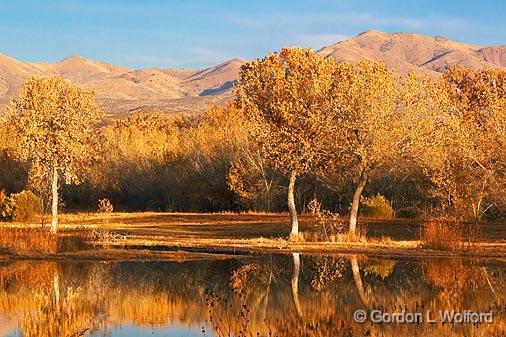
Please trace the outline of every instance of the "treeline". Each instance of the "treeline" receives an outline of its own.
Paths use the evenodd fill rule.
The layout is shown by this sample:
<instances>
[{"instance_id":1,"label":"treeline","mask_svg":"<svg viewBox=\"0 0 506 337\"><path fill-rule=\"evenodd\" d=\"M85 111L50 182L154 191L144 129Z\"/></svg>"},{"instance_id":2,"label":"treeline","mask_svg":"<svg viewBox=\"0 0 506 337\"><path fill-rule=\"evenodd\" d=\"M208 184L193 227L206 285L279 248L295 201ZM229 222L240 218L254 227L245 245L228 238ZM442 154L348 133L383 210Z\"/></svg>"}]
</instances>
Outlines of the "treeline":
<instances>
[{"instance_id":1,"label":"treeline","mask_svg":"<svg viewBox=\"0 0 506 337\"><path fill-rule=\"evenodd\" d=\"M116 210L137 211L143 210L164 211L258 211L277 212L286 211L286 192L288 178L271 167L261 159L258 149L253 148L248 136L249 129L243 116L233 105L224 107L214 106L203 116L193 116L176 114L167 116L140 113L122 120L110 122L102 129L101 158L86 170L84 181L78 185L63 185L60 203L68 210L96 210L98 199L107 198L111 200ZM296 188L296 203L303 212L311 199L316 198L324 203L326 207L342 214L347 213L351 200L352 182L343 181L342 185L329 187L310 174L301 179ZM412 205L425 209L431 205L427 197L422 195L423 191L414 191L409 181L382 180L374 181L370 188L370 194L382 193L393 203L398 214L409 217L415 213ZM31 188L28 177L29 165L17 160L12 150L2 149L0 185L8 194Z\"/></svg>"},{"instance_id":2,"label":"treeline","mask_svg":"<svg viewBox=\"0 0 506 337\"><path fill-rule=\"evenodd\" d=\"M350 213L350 228L354 228L361 198L378 194L385 195L399 217L448 213L464 218L497 220L505 213L506 143L506 72L498 69L472 70L457 66L448 70L437 80L417 75L399 76L382 64L365 61L358 64L337 63L305 49L289 48L243 65L235 90L235 100L228 105L211 107L204 115L178 115L136 114L122 120L104 122L91 94L62 80L29 80L17 99L10 104L1 126L0 187L11 193L29 188L47 200L51 199L50 186L63 186L60 201L69 209L96 209L97 199L108 198L120 210L195 211L279 211L290 210L295 232L297 211L303 211L311 199L318 199L325 207L341 214ZM57 108L71 93L81 106L68 104ZM54 116L68 108L67 116L59 119ZM40 92L59 92L50 97ZM65 131L68 125L75 125L71 132ZM41 86L37 81L52 82Z\"/></svg>"}]
</instances>

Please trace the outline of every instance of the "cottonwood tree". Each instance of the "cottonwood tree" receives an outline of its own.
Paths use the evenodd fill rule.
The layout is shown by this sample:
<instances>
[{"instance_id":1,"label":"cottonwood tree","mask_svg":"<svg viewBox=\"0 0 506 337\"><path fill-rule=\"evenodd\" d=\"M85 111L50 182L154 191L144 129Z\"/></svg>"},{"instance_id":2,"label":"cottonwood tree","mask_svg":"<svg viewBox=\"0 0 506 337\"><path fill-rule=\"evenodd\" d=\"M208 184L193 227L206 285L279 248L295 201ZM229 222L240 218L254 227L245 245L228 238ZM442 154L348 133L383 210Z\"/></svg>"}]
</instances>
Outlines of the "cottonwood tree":
<instances>
[{"instance_id":1,"label":"cottonwood tree","mask_svg":"<svg viewBox=\"0 0 506 337\"><path fill-rule=\"evenodd\" d=\"M399 89L400 101L400 112L397 133L397 149L398 157L393 167L389 168L388 173L391 178L394 174L399 180L408 179L411 183L409 187L412 191L418 189L427 195L428 200L433 200L434 172L436 167L441 167L446 149L447 139L453 137L446 127L452 108L446 89L437 82L430 78L417 74L411 73L402 80L402 84Z\"/></svg>"},{"instance_id":2,"label":"cottonwood tree","mask_svg":"<svg viewBox=\"0 0 506 337\"><path fill-rule=\"evenodd\" d=\"M455 66L444 73L439 85L444 89L447 96L448 108L447 117L441 128L445 130L445 134L438 133L439 137L433 137L434 147L439 148L440 160L431 162L429 166L431 179L436 186L435 195L445 201L442 205L450 208L462 215L468 212L475 219L479 219L485 212L496 204L503 196L497 191L502 191L506 185L506 73L504 70L484 69L476 71L459 66Z\"/></svg>"},{"instance_id":3,"label":"cottonwood tree","mask_svg":"<svg viewBox=\"0 0 506 337\"><path fill-rule=\"evenodd\" d=\"M360 200L364 189L371 175L397 159L399 138L398 129L399 120L398 99L399 82L395 74L383 64L369 61L363 61L357 64L345 63L338 64L334 74L335 88L333 94L337 102L337 107L334 111L336 115L334 119L338 124L335 128L337 141L327 142L330 147L325 150L332 158L319 174L321 176L348 174L354 182L354 191L351 205L349 221L349 232L355 234Z\"/></svg>"},{"instance_id":4,"label":"cottonwood tree","mask_svg":"<svg viewBox=\"0 0 506 337\"><path fill-rule=\"evenodd\" d=\"M235 155L227 175L227 183L230 189L239 197L241 202L249 204L256 210L271 211L273 200L279 193L281 189L279 180L283 178L279 173L274 172L263 157L260 149L258 145L249 135L249 131L252 127L251 122L247 120L242 112L232 106L229 106L225 109L234 112L224 116L218 116L220 121L224 118L235 121L233 124L220 122L221 126L228 129L233 128L229 133L229 137L235 144Z\"/></svg>"},{"instance_id":5,"label":"cottonwood tree","mask_svg":"<svg viewBox=\"0 0 506 337\"><path fill-rule=\"evenodd\" d=\"M254 209L259 210L263 210L268 212L272 211L273 199L279 194L279 181L280 175L275 173L267 164L257 147L253 143L249 146L247 146L240 152L240 156L232 162L227 177L227 181L229 188L243 200L254 205Z\"/></svg>"},{"instance_id":6,"label":"cottonwood tree","mask_svg":"<svg viewBox=\"0 0 506 337\"><path fill-rule=\"evenodd\" d=\"M333 129L338 124L332 122L335 117L334 110L334 74L336 65L333 60L323 58L309 49L295 48L284 48L278 53L270 54L261 60L255 60L244 65L241 69L236 88L236 103L251 123L251 136L259 146L262 157L273 167L289 177L287 200L291 221L291 237L298 235L298 221L294 194L297 177L311 171L315 167L326 162L325 153L321 151L322 145L328 142Z\"/></svg>"},{"instance_id":7,"label":"cottonwood tree","mask_svg":"<svg viewBox=\"0 0 506 337\"><path fill-rule=\"evenodd\" d=\"M81 182L83 173L93 159L97 144L96 129L102 118L102 112L96 105L94 92L80 88L60 77L49 77L47 78L29 78L22 87L18 96L9 103L6 117L13 127L18 138L17 153L22 160L29 161L31 165L30 174L33 179L51 185L52 205L51 231L56 234L58 219L58 208L60 177L67 184L73 183L77 184Z\"/></svg>"}]
</instances>

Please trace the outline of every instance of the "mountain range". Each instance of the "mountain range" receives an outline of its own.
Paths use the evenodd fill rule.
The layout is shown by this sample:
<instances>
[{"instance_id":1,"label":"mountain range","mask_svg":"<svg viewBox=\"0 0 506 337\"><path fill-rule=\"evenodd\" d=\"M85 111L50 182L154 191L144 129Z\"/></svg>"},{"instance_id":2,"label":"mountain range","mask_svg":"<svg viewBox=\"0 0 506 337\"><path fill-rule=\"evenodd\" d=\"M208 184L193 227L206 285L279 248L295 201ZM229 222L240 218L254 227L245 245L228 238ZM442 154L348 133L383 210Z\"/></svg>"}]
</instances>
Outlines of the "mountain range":
<instances>
[{"instance_id":1,"label":"mountain range","mask_svg":"<svg viewBox=\"0 0 506 337\"><path fill-rule=\"evenodd\" d=\"M57 63L35 62L23 62L0 53L0 111L4 110L9 99L16 95L21 85L28 76L59 75L78 84L95 90L100 104L106 112L117 117L136 112L202 111L210 104L222 102L231 97L233 83L237 78L241 65L246 62L236 58L206 69L190 70L151 68L133 70L125 67L97 61L93 61L80 56L71 56ZM458 64L476 69L484 67L506 67L506 46L480 47L473 45L449 40L443 37L434 37L411 33L386 33L375 31L368 31L350 39L341 41L318 50L319 55L341 61L357 62L363 59L384 62L402 75L412 71L426 74L435 77L452 65Z\"/></svg>"}]
</instances>

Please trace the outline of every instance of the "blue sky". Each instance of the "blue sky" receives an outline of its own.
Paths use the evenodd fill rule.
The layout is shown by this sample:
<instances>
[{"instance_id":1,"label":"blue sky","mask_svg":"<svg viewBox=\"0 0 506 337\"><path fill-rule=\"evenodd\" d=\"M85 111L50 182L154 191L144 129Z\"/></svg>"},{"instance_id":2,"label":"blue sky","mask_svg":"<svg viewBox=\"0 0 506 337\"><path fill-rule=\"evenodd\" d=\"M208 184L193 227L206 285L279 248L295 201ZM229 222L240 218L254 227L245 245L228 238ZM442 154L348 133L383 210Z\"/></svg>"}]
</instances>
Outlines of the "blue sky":
<instances>
[{"instance_id":1,"label":"blue sky","mask_svg":"<svg viewBox=\"0 0 506 337\"><path fill-rule=\"evenodd\" d=\"M441 35L456 40L484 46L506 44L506 1L430 1L380 1L341 1L337 0L289 1L240 0L226 1L204 0L200 1L110 0L78 0L74 1L32 0L0 0L0 52L24 61L56 61L71 55L78 55L135 68L154 66L184 68L193 68L209 66L235 57L250 59L263 56L267 53L288 45L299 45L311 47L316 49L370 29L392 32L414 32L432 35Z\"/></svg>"}]
</instances>

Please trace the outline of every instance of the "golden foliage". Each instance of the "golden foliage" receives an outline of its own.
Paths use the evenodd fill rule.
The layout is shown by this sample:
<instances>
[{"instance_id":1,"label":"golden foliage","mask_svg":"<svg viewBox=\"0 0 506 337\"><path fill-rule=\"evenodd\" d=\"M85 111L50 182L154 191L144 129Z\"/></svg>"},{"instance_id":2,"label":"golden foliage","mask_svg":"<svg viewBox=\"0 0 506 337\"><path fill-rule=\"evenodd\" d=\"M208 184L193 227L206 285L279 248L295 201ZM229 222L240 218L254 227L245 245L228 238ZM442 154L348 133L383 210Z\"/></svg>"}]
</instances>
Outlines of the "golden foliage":
<instances>
[{"instance_id":1,"label":"golden foliage","mask_svg":"<svg viewBox=\"0 0 506 337\"><path fill-rule=\"evenodd\" d=\"M99 199L98 204L98 211L101 213L112 213L114 209L114 208L110 200L106 198L102 199Z\"/></svg>"},{"instance_id":2,"label":"golden foliage","mask_svg":"<svg viewBox=\"0 0 506 337\"><path fill-rule=\"evenodd\" d=\"M41 216L41 208L42 202L40 198L36 196L33 192L24 190L20 192L12 194L2 203L0 199L0 216L18 222L24 222L32 220L33 221L36 216Z\"/></svg>"},{"instance_id":3,"label":"golden foliage","mask_svg":"<svg viewBox=\"0 0 506 337\"><path fill-rule=\"evenodd\" d=\"M365 215L365 216L377 219L390 219L394 216L394 211L390 202L385 197L378 193L375 196L363 198L361 201L362 210L361 208L361 214Z\"/></svg>"},{"instance_id":4,"label":"golden foliage","mask_svg":"<svg viewBox=\"0 0 506 337\"><path fill-rule=\"evenodd\" d=\"M444 212L465 218L498 217L506 208L506 71L498 69L472 70L457 66L445 72L442 78L435 80L412 74L402 78L383 64L365 60L357 64L333 62L308 49L285 48L260 60L250 61L242 67L235 91L235 104L210 107L205 115L195 116L136 113L124 119L101 124L102 114L96 104L92 92L78 87L60 78L29 78L17 97L9 105L7 113L0 121L0 183L9 193L23 190L25 164L30 166L29 186L45 201L48 197L48 179L55 168L67 183L88 182L78 188L64 190L79 207L95 207L97 196L106 197L119 209L183 210L206 211L251 209L273 211L283 210L287 204L282 199L288 177L292 175L298 179L298 188L292 187L293 207L304 205L316 196L329 209L338 208L344 214L352 201L351 213L356 213L363 190L384 195L397 207L399 199L407 206L424 207L429 213L434 205ZM412 181L418 179L420 194L412 194Z\"/></svg>"},{"instance_id":5,"label":"golden foliage","mask_svg":"<svg viewBox=\"0 0 506 337\"><path fill-rule=\"evenodd\" d=\"M242 66L236 89L236 103L251 123L251 133L255 141L259 144L262 155L277 169L286 174L294 172L301 174L305 173L324 162L324 158L318 149L330 141L334 133L331 128L339 126L332 122L334 118L332 113L335 109L334 100L334 73L337 65L332 60L323 58L309 49L295 48L284 48L278 53L270 54L263 59L249 62Z\"/></svg>"},{"instance_id":6,"label":"golden foliage","mask_svg":"<svg viewBox=\"0 0 506 337\"><path fill-rule=\"evenodd\" d=\"M497 191L504 188L506 181L505 168L506 132L506 72L502 70L483 69L475 71L457 66L445 72L438 85L441 89L445 109L440 111L440 117L433 122L433 132L427 146L430 150L432 158L428 158L427 172L435 185L434 195L443 201L443 206L464 218L479 219L490 208L502 202L503 198Z\"/></svg>"},{"instance_id":7,"label":"golden foliage","mask_svg":"<svg viewBox=\"0 0 506 337\"><path fill-rule=\"evenodd\" d=\"M311 229L315 234L317 236L317 240L330 241L336 241L336 236L343 233L344 229L345 228L341 218L340 219L339 214L333 213L323 208L321 204L315 198L308 204L308 208L312 215L313 216Z\"/></svg>"},{"instance_id":8,"label":"golden foliage","mask_svg":"<svg viewBox=\"0 0 506 337\"><path fill-rule=\"evenodd\" d=\"M363 269L364 275L375 275L379 277L383 280L391 275L394 270L396 263L394 260L381 259L377 260L376 259L372 260L368 260L366 265Z\"/></svg>"},{"instance_id":9,"label":"golden foliage","mask_svg":"<svg viewBox=\"0 0 506 337\"><path fill-rule=\"evenodd\" d=\"M52 77L48 78L29 78L22 87L17 98L11 101L7 109L6 119L10 122L19 141L16 145L16 151L21 159L30 161L32 165L31 172L37 177L47 177L55 167L68 183L77 183L81 181L80 175L90 164L94 158L95 138L96 128L101 121L102 113L95 103L95 95L92 91L81 89L60 77Z\"/></svg>"},{"instance_id":10,"label":"golden foliage","mask_svg":"<svg viewBox=\"0 0 506 337\"><path fill-rule=\"evenodd\" d=\"M472 264L467 265L460 259L453 259L444 259L426 260L421 262L422 269L424 274L425 280L435 287L456 292L464 290L466 286L470 286L479 281L484 281L482 272L480 271L481 267Z\"/></svg>"}]
</instances>

